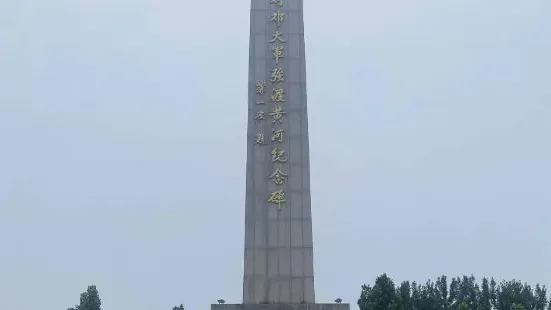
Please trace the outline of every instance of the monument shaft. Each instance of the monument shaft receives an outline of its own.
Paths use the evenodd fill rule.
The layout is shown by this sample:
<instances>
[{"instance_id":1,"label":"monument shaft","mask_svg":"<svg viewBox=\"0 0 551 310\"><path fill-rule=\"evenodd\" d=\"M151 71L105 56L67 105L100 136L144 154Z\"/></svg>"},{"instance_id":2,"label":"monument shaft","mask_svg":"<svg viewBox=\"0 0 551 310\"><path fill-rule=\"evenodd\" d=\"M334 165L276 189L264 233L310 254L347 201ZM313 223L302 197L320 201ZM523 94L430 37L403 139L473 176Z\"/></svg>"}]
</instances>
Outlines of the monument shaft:
<instances>
[{"instance_id":1,"label":"monument shaft","mask_svg":"<svg viewBox=\"0 0 551 310\"><path fill-rule=\"evenodd\" d=\"M309 150L308 133L303 5L303 0L252 0L250 27L247 167L246 183L245 248L243 304L276 303L306 303L311 304L315 303L314 286L312 223L311 210Z\"/></svg>"}]
</instances>

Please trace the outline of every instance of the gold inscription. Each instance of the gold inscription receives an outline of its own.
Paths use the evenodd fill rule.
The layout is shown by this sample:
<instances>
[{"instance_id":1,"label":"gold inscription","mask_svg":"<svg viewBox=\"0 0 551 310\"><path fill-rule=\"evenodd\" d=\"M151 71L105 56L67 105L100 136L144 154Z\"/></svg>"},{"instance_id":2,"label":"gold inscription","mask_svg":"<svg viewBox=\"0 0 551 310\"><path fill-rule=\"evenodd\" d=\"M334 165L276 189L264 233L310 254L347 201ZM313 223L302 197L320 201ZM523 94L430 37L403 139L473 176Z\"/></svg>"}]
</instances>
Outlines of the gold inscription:
<instances>
[{"instance_id":1,"label":"gold inscription","mask_svg":"<svg viewBox=\"0 0 551 310\"><path fill-rule=\"evenodd\" d=\"M271 82L274 83L284 82L284 72L282 68L276 68L271 70Z\"/></svg>"},{"instance_id":2,"label":"gold inscription","mask_svg":"<svg viewBox=\"0 0 551 310\"><path fill-rule=\"evenodd\" d=\"M264 81L260 81L256 83L255 90L257 94L263 95L265 92L265 85L266 85Z\"/></svg>"},{"instance_id":3,"label":"gold inscription","mask_svg":"<svg viewBox=\"0 0 551 310\"><path fill-rule=\"evenodd\" d=\"M265 120L266 118L265 112L262 110L258 110L255 115L255 120Z\"/></svg>"},{"instance_id":4,"label":"gold inscription","mask_svg":"<svg viewBox=\"0 0 551 310\"><path fill-rule=\"evenodd\" d=\"M283 117L286 113L280 106L276 106L269 114L272 118L272 123L277 123L275 122L283 123Z\"/></svg>"},{"instance_id":5,"label":"gold inscription","mask_svg":"<svg viewBox=\"0 0 551 310\"><path fill-rule=\"evenodd\" d=\"M271 22L276 23L277 27L278 27L284 22L285 18L285 13L284 13L279 10L276 12L272 13L271 20Z\"/></svg>"},{"instance_id":6,"label":"gold inscription","mask_svg":"<svg viewBox=\"0 0 551 310\"><path fill-rule=\"evenodd\" d=\"M274 59L276 64L279 64L279 60L283 58L284 46L277 44L276 44L272 46L272 59Z\"/></svg>"},{"instance_id":7,"label":"gold inscription","mask_svg":"<svg viewBox=\"0 0 551 310\"><path fill-rule=\"evenodd\" d=\"M265 138L265 134L263 133L258 133L255 137L254 139L254 143L257 144L264 144Z\"/></svg>"},{"instance_id":8,"label":"gold inscription","mask_svg":"<svg viewBox=\"0 0 551 310\"><path fill-rule=\"evenodd\" d=\"M284 130L282 129L272 129L272 136L271 138L272 142L277 142L282 143L284 138Z\"/></svg>"},{"instance_id":9,"label":"gold inscription","mask_svg":"<svg viewBox=\"0 0 551 310\"><path fill-rule=\"evenodd\" d=\"M275 88L272 90L271 101L273 102L285 103L285 92L284 88Z\"/></svg>"},{"instance_id":10,"label":"gold inscription","mask_svg":"<svg viewBox=\"0 0 551 310\"><path fill-rule=\"evenodd\" d=\"M272 150L271 155L272 153L272 162L286 163L287 159L285 156L285 151L280 149L277 147L276 147Z\"/></svg>"},{"instance_id":11,"label":"gold inscription","mask_svg":"<svg viewBox=\"0 0 551 310\"><path fill-rule=\"evenodd\" d=\"M288 42L284 39L283 38L283 33L279 31L276 30L272 36L272 39L268 42L271 43L275 43L276 41L282 43Z\"/></svg>"},{"instance_id":12,"label":"gold inscription","mask_svg":"<svg viewBox=\"0 0 551 310\"><path fill-rule=\"evenodd\" d=\"M284 184L287 177L287 174L284 173L278 165L275 170L269 177L276 185L282 185Z\"/></svg>"},{"instance_id":13,"label":"gold inscription","mask_svg":"<svg viewBox=\"0 0 551 310\"><path fill-rule=\"evenodd\" d=\"M283 0L270 0L270 4L274 4L279 6L282 7L283 5Z\"/></svg>"},{"instance_id":14,"label":"gold inscription","mask_svg":"<svg viewBox=\"0 0 551 310\"><path fill-rule=\"evenodd\" d=\"M280 210L283 208L286 201L285 198L285 194L283 190L284 189L277 189L270 193L270 195L268 199L268 202L272 203L277 205L279 210Z\"/></svg>"}]
</instances>

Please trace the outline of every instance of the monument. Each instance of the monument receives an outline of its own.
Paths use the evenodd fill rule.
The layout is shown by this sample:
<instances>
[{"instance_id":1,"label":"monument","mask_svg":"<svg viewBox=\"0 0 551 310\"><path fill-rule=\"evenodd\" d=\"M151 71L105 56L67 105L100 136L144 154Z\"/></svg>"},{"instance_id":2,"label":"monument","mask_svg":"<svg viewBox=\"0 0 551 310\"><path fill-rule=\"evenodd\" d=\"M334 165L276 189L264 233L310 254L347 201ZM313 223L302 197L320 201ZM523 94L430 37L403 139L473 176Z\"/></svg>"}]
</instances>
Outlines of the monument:
<instances>
[{"instance_id":1,"label":"monument","mask_svg":"<svg viewBox=\"0 0 551 310\"><path fill-rule=\"evenodd\" d=\"M349 310L349 304L315 304L309 154L304 28L303 15L303 0L251 0L249 63L249 79L246 184L244 273L243 284L243 304L213 304L211 310L273 310L278 309Z\"/></svg>"}]
</instances>

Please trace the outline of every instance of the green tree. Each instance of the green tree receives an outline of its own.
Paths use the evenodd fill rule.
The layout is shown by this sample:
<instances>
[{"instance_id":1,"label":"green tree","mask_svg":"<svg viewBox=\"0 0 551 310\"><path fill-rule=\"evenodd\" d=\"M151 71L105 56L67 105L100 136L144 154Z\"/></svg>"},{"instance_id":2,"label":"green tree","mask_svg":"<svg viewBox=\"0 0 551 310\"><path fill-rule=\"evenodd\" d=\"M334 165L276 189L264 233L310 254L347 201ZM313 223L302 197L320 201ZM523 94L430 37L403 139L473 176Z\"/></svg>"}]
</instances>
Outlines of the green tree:
<instances>
[{"instance_id":1,"label":"green tree","mask_svg":"<svg viewBox=\"0 0 551 310\"><path fill-rule=\"evenodd\" d=\"M458 310L471 310L467 304L466 302L461 302L458 306Z\"/></svg>"},{"instance_id":2,"label":"green tree","mask_svg":"<svg viewBox=\"0 0 551 310\"><path fill-rule=\"evenodd\" d=\"M452 278L452 279L449 286L448 305L450 309L456 309L460 306L459 305L458 301L457 301L459 293L459 284L458 279L460 278Z\"/></svg>"},{"instance_id":3,"label":"green tree","mask_svg":"<svg viewBox=\"0 0 551 310\"><path fill-rule=\"evenodd\" d=\"M428 280L425 285L420 285L414 282L412 283L411 290L411 300L412 310L442 310L446 303L447 305L446 300L442 301L442 296L443 294L439 292L439 289L437 284Z\"/></svg>"},{"instance_id":4,"label":"green tree","mask_svg":"<svg viewBox=\"0 0 551 310\"><path fill-rule=\"evenodd\" d=\"M534 298L531 287L528 285L516 280L510 281L503 281L497 286L496 293L496 301L495 308L498 310L509 310L511 309L516 310L520 306L527 310L531 310L534 302Z\"/></svg>"},{"instance_id":5,"label":"green tree","mask_svg":"<svg viewBox=\"0 0 551 310\"><path fill-rule=\"evenodd\" d=\"M82 293L80 297L80 304L72 308L67 309L70 310L101 310L101 300L99 296L99 294L95 285L91 285L90 287L89 285L87 291Z\"/></svg>"},{"instance_id":6,"label":"green tree","mask_svg":"<svg viewBox=\"0 0 551 310\"><path fill-rule=\"evenodd\" d=\"M490 300L492 307L492 309L497 309L497 285L496 281L492 278L491 277L490 284Z\"/></svg>"},{"instance_id":7,"label":"green tree","mask_svg":"<svg viewBox=\"0 0 551 310\"><path fill-rule=\"evenodd\" d=\"M377 278L373 287L364 283L358 304L361 310L551 310L551 303L547 296L547 288L538 284L533 288L529 285L516 280L502 282L498 284L493 278L483 278L479 285L473 275L452 278L449 287L446 276L438 277L435 282L428 280L424 285L420 285L415 282L403 281L399 287L395 287L393 281L384 273Z\"/></svg>"},{"instance_id":8,"label":"green tree","mask_svg":"<svg viewBox=\"0 0 551 310\"><path fill-rule=\"evenodd\" d=\"M373 287L363 284L361 294L358 303L360 310L403 310L403 305L398 293L400 291L395 286L393 280L389 278L385 273L377 278Z\"/></svg>"},{"instance_id":9,"label":"green tree","mask_svg":"<svg viewBox=\"0 0 551 310\"><path fill-rule=\"evenodd\" d=\"M184 310L184 308L183 304L180 304L180 306L175 306L174 305L173 310Z\"/></svg>"},{"instance_id":10,"label":"green tree","mask_svg":"<svg viewBox=\"0 0 551 310\"><path fill-rule=\"evenodd\" d=\"M448 291L447 277L444 275L440 276L442 277L437 278L435 285L436 290L438 297L438 309L447 310L449 309L448 296Z\"/></svg>"},{"instance_id":11,"label":"green tree","mask_svg":"<svg viewBox=\"0 0 551 310\"><path fill-rule=\"evenodd\" d=\"M357 303L359 307L360 310L372 310L373 308L372 303L371 305L372 287L369 285L364 284L361 288L361 293Z\"/></svg>"},{"instance_id":12,"label":"green tree","mask_svg":"<svg viewBox=\"0 0 551 310\"><path fill-rule=\"evenodd\" d=\"M449 291L448 301L449 309L456 310L462 309L466 307L470 310L479 310L481 294L480 288L476 282L475 277L471 275L470 277L465 276L461 277L453 278L450 284Z\"/></svg>"},{"instance_id":13,"label":"green tree","mask_svg":"<svg viewBox=\"0 0 551 310\"><path fill-rule=\"evenodd\" d=\"M470 310L478 310L479 299L480 295L480 289L478 285L475 280L475 277L472 275L468 277L464 275L460 281L459 288L459 297L461 302L465 302Z\"/></svg>"},{"instance_id":14,"label":"green tree","mask_svg":"<svg viewBox=\"0 0 551 310\"><path fill-rule=\"evenodd\" d=\"M420 309L422 306L421 288L420 287L415 281L411 283L411 292L410 301L411 309L414 310Z\"/></svg>"},{"instance_id":15,"label":"green tree","mask_svg":"<svg viewBox=\"0 0 551 310\"><path fill-rule=\"evenodd\" d=\"M547 295L547 291L545 286L541 286L537 283L534 292L534 296L535 300L534 305L534 310L545 310L548 303Z\"/></svg>"},{"instance_id":16,"label":"green tree","mask_svg":"<svg viewBox=\"0 0 551 310\"><path fill-rule=\"evenodd\" d=\"M413 309L411 303L411 287L409 281L405 281L400 285L399 292L401 307L405 310L411 310Z\"/></svg>"},{"instance_id":17,"label":"green tree","mask_svg":"<svg viewBox=\"0 0 551 310\"><path fill-rule=\"evenodd\" d=\"M481 310L492 310L491 299L491 294L490 283L487 278L484 277L482 280L480 295L479 300L479 304L478 309Z\"/></svg>"}]
</instances>

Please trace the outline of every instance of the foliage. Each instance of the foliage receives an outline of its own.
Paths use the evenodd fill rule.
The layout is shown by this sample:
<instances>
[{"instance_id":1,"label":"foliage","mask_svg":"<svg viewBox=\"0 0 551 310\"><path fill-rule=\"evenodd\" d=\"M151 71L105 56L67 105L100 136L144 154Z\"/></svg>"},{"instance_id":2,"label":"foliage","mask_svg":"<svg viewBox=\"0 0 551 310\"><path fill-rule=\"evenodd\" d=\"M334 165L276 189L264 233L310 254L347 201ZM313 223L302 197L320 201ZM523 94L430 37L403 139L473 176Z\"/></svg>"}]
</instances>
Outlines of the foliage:
<instances>
[{"instance_id":1,"label":"foliage","mask_svg":"<svg viewBox=\"0 0 551 310\"><path fill-rule=\"evenodd\" d=\"M90 287L89 285L87 291L82 293L80 297L80 304L72 308L68 308L68 310L101 310L101 300L99 296L99 294L95 285L91 285Z\"/></svg>"},{"instance_id":2,"label":"foliage","mask_svg":"<svg viewBox=\"0 0 551 310\"><path fill-rule=\"evenodd\" d=\"M184 308L183 304L180 304L180 306L175 306L174 305L173 310L184 310Z\"/></svg>"},{"instance_id":3,"label":"foliage","mask_svg":"<svg viewBox=\"0 0 551 310\"><path fill-rule=\"evenodd\" d=\"M394 281L385 274L377 277L373 286L365 284L362 286L358 305L361 310L551 310L551 303L548 299L546 287L538 284L534 287L516 280L508 281L503 281L498 284L493 278L483 278L479 284L473 275L453 278L449 282L446 276L438 277L434 282L429 280L424 284L419 284L415 282L404 281L399 286L395 286Z\"/></svg>"},{"instance_id":4,"label":"foliage","mask_svg":"<svg viewBox=\"0 0 551 310\"><path fill-rule=\"evenodd\" d=\"M392 310L400 310L404 308L401 306L401 302L398 297L399 291L395 289L394 283L385 273L377 278L373 287L364 285L362 288L361 297L358 303L360 310L375 310L379 309Z\"/></svg>"}]
</instances>

